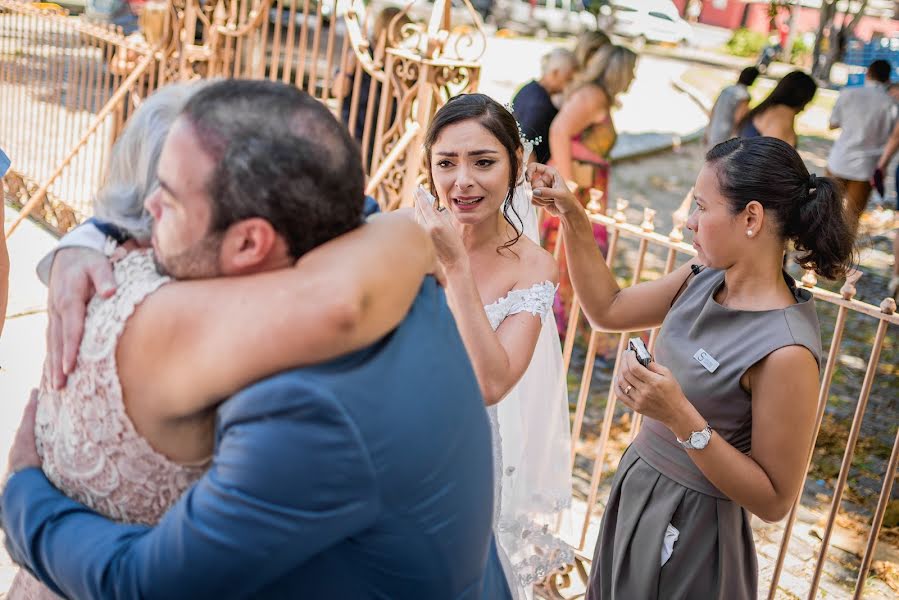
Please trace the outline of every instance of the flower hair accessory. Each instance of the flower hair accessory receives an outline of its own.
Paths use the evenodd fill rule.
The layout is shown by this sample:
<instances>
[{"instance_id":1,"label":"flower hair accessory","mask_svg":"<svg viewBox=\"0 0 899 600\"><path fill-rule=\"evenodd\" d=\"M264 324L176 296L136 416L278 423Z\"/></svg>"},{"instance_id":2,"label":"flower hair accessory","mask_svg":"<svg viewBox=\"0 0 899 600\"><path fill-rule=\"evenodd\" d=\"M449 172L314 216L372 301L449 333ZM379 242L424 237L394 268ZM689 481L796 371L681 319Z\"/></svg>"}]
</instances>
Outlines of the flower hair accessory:
<instances>
[{"instance_id":1,"label":"flower hair accessory","mask_svg":"<svg viewBox=\"0 0 899 600\"><path fill-rule=\"evenodd\" d=\"M535 147L543 142L542 136L537 136L533 139L528 139L524 133L519 122L515 118L516 125L518 129L519 137L526 155L532 152ZM507 103L502 106L514 117L514 110L511 103Z\"/></svg>"}]
</instances>

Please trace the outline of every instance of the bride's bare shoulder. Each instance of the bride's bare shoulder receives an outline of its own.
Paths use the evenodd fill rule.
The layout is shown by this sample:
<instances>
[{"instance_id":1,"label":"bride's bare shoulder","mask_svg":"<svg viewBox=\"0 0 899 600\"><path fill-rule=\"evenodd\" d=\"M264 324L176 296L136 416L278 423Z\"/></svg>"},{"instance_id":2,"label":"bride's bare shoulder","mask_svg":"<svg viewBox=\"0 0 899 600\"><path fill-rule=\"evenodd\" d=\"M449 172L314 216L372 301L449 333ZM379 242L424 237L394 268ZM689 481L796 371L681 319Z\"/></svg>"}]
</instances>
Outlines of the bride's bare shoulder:
<instances>
[{"instance_id":1,"label":"bride's bare shoulder","mask_svg":"<svg viewBox=\"0 0 899 600\"><path fill-rule=\"evenodd\" d=\"M552 254L548 252L539 245L526 237L522 237L513 247L519 257L517 264L519 287L523 284L541 283L545 281L550 281L555 284L559 282L559 271L558 264Z\"/></svg>"}]
</instances>

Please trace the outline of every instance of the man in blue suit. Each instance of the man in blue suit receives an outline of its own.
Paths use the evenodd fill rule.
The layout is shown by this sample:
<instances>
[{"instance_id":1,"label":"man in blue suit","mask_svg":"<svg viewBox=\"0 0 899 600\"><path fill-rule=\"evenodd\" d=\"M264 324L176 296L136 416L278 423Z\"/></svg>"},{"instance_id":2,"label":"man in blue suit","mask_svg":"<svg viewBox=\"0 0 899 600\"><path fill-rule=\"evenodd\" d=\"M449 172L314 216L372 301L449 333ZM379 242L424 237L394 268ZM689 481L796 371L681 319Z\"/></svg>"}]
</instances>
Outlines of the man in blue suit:
<instances>
[{"instance_id":1,"label":"man in blue suit","mask_svg":"<svg viewBox=\"0 0 899 600\"><path fill-rule=\"evenodd\" d=\"M247 388L219 406L216 428L216 450L211 468L153 528L113 522L61 494L43 475L34 445L34 401L29 406L10 455L10 474L0 505L10 555L58 593L69 598L140 598L509 599L492 536L493 481L490 432L478 385L441 289L428 277L401 326L373 346L325 364L284 373ZM175 154L162 162L196 161L201 192L170 197L154 231L154 245L162 264L201 278L227 266L230 224L266 217L266 203L283 201L283 181L249 181L256 161L278 161L286 137L311 163L290 189L302 189L302 177L314 177L350 157L352 166L341 175L347 182L323 210L356 210L361 215L362 168L353 142L324 107L294 87L266 82L230 80L216 83L197 93L173 128L163 152ZM279 241L273 253L288 247L322 244L330 234L268 222ZM228 190L229 183L254 189L256 196L243 202ZM256 265L261 272L282 261L271 255Z\"/></svg>"}]
</instances>

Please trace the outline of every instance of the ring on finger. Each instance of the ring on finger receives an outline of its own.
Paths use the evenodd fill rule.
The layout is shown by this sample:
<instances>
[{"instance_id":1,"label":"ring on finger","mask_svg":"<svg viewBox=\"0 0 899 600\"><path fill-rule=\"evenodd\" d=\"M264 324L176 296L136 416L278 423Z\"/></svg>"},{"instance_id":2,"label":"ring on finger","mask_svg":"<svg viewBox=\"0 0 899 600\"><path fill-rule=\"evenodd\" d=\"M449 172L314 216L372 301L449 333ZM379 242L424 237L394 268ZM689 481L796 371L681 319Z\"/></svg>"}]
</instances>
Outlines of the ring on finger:
<instances>
[{"instance_id":1,"label":"ring on finger","mask_svg":"<svg viewBox=\"0 0 899 600\"><path fill-rule=\"evenodd\" d=\"M623 390L625 395L629 395L631 390L633 389L633 386L629 384L629 385Z\"/></svg>"}]
</instances>

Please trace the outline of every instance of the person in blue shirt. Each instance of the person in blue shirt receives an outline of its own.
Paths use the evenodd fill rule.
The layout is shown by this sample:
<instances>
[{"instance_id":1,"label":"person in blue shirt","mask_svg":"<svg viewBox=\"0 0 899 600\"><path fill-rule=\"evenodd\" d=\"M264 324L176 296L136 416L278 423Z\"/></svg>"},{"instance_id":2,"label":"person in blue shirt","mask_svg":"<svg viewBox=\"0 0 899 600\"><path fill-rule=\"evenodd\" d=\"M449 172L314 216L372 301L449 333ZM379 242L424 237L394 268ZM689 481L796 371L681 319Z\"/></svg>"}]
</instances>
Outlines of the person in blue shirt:
<instances>
[{"instance_id":1,"label":"person in blue shirt","mask_svg":"<svg viewBox=\"0 0 899 600\"><path fill-rule=\"evenodd\" d=\"M510 598L491 537L493 476L489 427L478 385L442 290L428 277L406 317L395 330L371 346L323 364L285 372L245 388L220 406L215 424L215 452L210 469L153 527L116 523L61 494L42 473L34 439L34 401L29 406L10 454L9 477L0 502L0 517L11 556L61 596L77 598L434 598L439 599ZM157 256L170 271L189 257L176 244L203 229L210 242L222 236L214 265L229 272L235 231L248 223L275 232L275 254L325 242L331 234L268 221L267 209L324 174L353 144L344 131L339 148L311 153L304 145L291 144L291 156L315 157L291 185L253 173L253 166L285 159L284 132L302 139L302 130L331 118L326 109L295 88L278 83L226 80L199 91L182 113L181 144L165 144L166 165L196 162L198 178L187 195L157 194L146 204L159 227L153 232ZM338 169L347 184L326 200L345 216L355 209L361 222L362 171L356 149L348 152L356 167ZM265 255L250 272L268 271L279 256ZM229 186L255 191L253 202L244 202ZM212 215L211 227L190 215ZM203 241L191 254L214 248ZM261 118L278 121L260 129ZM209 277L212 266L194 276ZM207 261L190 261L199 270Z\"/></svg>"}]
</instances>

